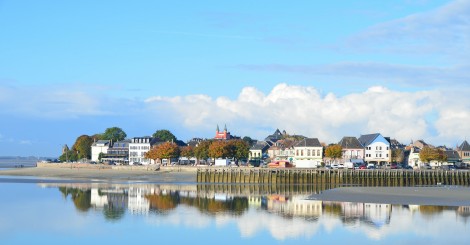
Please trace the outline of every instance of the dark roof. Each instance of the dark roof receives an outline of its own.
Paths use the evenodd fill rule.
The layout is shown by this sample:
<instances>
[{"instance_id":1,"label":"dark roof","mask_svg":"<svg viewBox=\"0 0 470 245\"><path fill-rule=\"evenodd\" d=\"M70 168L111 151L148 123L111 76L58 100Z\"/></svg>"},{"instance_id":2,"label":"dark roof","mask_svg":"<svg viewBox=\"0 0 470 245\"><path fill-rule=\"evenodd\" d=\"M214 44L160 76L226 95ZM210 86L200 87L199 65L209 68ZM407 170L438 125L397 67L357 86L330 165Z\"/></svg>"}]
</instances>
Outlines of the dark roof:
<instances>
[{"instance_id":1,"label":"dark roof","mask_svg":"<svg viewBox=\"0 0 470 245\"><path fill-rule=\"evenodd\" d=\"M273 134L266 137L265 140L268 141L276 142L276 141L281 139L282 138L282 134L279 129L276 129L276 130Z\"/></svg>"},{"instance_id":2,"label":"dark roof","mask_svg":"<svg viewBox=\"0 0 470 245\"><path fill-rule=\"evenodd\" d=\"M465 140L460 146L459 149L461 151L470 151L470 147L469 143Z\"/></svg>"},{"instance_id":3,"label":"dark roof","mask_svg":"<svg viewBox=\"0 0 470 245\"><path fill-rule=\"evenodd\" d=\"M295 146L298 147L322 147L322 146L317 138L306 138L296 144Z\"/></svg>"},{"instance_id":4,"label":"dark roof","mask_svg":"<svg viewBox=\"0 0 470 245\"><path fill-rule=\"evenodd\" d=\"M129 143L132 141L130 139L126 139L128 140L125 140L114 142L112 148L125 148L129 147Z\"/></svg>"},{"instance_id":5,"label":"dark roof","mask_svg":"<svg viewBox=\"0 0 470 245\"><path fill-rule=\"evenodd\" d=\"M380 136L380 133L377 133L373 134L361 135L359 139L357 140L365 147L369 145L379 136ZM390 140L391 141L389 137L384 137L386 141L387 140L390 144Z\"/></svg>"},{"instance_id":6,"label":"dark roof","mask_svg":"<svg viewBox=\"0 0 470 245\"><path fill-rule=\"evenodd\" d=\"M257 150L266 151L270 146L267 142L263 141L259 141L251 147L250 150Z\"/></svg>"},{"instance_id":7,"label":"dark roof","mask_svg":"<svg viewBox=\"0 0 470 245\"><path fill-rule=\"evenodd\" d=\"M344 149L357 149L364 148L364 146L360 143L356 137L343 137L339 143L338 144Z\"/></svg>"},{"instance_id":8,"label":"dark roof","mask_svg":"<svg viewBox=\"0 0 470 245\"><path fill-rule=\"evenodd\" d=\"M453 150L446 150L445 153L447 156L448 160L451 159L459 159L460 157L457 151Z\"/></svg>"}]
</instances>

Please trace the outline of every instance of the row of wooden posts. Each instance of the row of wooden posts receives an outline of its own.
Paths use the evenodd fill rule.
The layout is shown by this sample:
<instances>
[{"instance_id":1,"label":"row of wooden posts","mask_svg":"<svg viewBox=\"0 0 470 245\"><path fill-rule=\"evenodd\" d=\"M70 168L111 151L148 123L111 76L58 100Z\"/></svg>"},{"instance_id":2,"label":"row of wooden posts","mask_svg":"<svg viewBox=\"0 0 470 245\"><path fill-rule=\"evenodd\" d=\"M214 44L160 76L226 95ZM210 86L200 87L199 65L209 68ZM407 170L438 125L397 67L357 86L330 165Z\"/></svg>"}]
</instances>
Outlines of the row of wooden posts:
<instances>
[{"instance_id":1,"label":"row of wooden posts","mask_svg":"<svg viewBox=\"0 0 470 245\"><path fill-rule=\"evenodd\" d=\"M440 170L354 170L343 169L341 170L307 169L291 169L247 168L209 168L205 169L198 169L197 174L197 182L202 183L242 183L265 184L313 184L318 185L322 184L372 186L405 186L428 185L470 185L470 171Z\"/></svg>"}]
</instances>

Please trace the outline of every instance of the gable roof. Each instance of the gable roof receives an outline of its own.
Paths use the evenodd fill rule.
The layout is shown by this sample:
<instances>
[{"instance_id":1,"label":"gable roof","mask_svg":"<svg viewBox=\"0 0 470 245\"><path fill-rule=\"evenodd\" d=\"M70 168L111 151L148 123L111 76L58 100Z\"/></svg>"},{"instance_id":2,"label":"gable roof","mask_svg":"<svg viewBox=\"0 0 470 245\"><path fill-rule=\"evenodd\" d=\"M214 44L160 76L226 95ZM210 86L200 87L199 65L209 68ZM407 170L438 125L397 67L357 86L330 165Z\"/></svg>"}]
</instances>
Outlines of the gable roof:
<instances>
[{"instance_id":1,"label":"gable roof","mask_svg":"<svg viewBox=\"0 0 470 245\"><path fill-rule=\"evenodd\" d=\"M266 151L270 146L267 142L263 141L259 141L251 147L250 150L257 150Z\"/></svg>"},{"instance_id":2,"label":"gable roof","mask_svg":"<svg viewBox=\"0 0 470 245\"><path fill-rule=\"evenodd\" d=\"M446 150L445 153L447 157L448 161L450 159L459 159L460 157L457 151L453 150Z\"/></svg>"},{"instance_id":3,"label":"gable roof","mask_svg":"<svg viewBox=\"0 0 470 245\"><path fill-rule=\"evenodd\" d=\"M317 138L305 138L296 144L295 147L322 147L322 146Z\"/></svg>"},{"instance_id":4,"label":"gable roof","mask_svg":"<svg viewBox=\"0 0 470 245\"><path fill-rule=\"evenodd\" d=\"M364 147L359 141L356 137L343 137L339 143L338 144L344 149L357 149L364 148Z\"/></svg>"},{"instance_id":5,"label":"gable roof","mask_svg":"<svg viewBox=\"0 0 470 245\"><path fill-rule=\"evenodd\" d=\"M470 147L469 143L465 140L460 146L459 149L461 151L470 151Z\"/></svg>"},{"instance_id":6,"label":"gable roof","mask_svg":"<svg viewBox=\"0 0 470 245\"><path fill-rule=\"evenodd\" d=\"M357 140L365 147L369 145L377 139L377 137L381 136L381 134L380 133L377 133L373 134L361 135L359 139ZM388 137L384 137L382 136L386 141L390 143L390 138Z\"/></svg>"}]
</instances>

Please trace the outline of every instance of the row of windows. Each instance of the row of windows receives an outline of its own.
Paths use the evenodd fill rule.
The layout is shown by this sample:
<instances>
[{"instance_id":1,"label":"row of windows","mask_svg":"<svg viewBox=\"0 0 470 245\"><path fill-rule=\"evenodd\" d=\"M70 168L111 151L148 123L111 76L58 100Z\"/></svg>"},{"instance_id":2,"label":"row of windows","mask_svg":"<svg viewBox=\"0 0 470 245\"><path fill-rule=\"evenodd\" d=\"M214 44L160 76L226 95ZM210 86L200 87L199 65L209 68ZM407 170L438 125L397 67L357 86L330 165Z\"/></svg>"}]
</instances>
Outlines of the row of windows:
<instances>
[{"instance_id":1,"label":"row of windows","mask_svg":"<svg viewBox=\"0 0 470 245\"><path fill-rule=\"evenodd\" d=\"M382 157L382 154L378 153L377 154L376 152L375 157L380 158ZM366 157L372 157L372 154L366 154ZM389 156L389 154L386 154L387 159Z\"/></svg>"},{"instance_id":2,"label":"row of windows","mask_svg":"<svg viewBox=\"0 0 470 245\"><path fill-rule=\"evenodd\" d=\"M466 156L470 156L470 152L464 152L464 154L462 155Z\"/></svg>"},{"instance_id":3,"label":"row of windows","mask_svg":"<svg viewBox=\"0 0 470 245\"><path fill-rule=\"evenodd\" d=\"M129 149L132 150L150 150L150 146L130 146Z\"/></svg>"},{"instance_id":4,"label":"row of windows","mask_svg":"<svg viewBox=\"0 0 470 245\"><path fill-rule=\"evenodd\" d=\"M130 157L134 157L139 156L144 157L146 152L140 152L140 155L139 152L131 152L129 153Z\"/></svg>"},{"instance_id":5,"label":"row of windows","mask_svg":"<svg viewBox=\"0 0 470 245\"><path fill-rule=\"evenodd\" d=\"M306 156L321 156L321 151L319 150L312 150L308 149L307 151L306 149ZM304 150L296 150L296 155L299 156L304 156ZM300 155L299 153L300 151Z\"/></svg>"},{"instance_id":6,"label":"row of windows","mask_svg":"<svg viewBox=\"0 0 470 245\"><path fill-rule=\"evenodd\" d=\"M383 147L381 146L377 146L376 145L375 150L382 150ZM370 147L365 148L368 150L372 150L372 147L368 146ZM387 145L386 150L389 150L389 148Z\"/></svg>"}]
</instances>

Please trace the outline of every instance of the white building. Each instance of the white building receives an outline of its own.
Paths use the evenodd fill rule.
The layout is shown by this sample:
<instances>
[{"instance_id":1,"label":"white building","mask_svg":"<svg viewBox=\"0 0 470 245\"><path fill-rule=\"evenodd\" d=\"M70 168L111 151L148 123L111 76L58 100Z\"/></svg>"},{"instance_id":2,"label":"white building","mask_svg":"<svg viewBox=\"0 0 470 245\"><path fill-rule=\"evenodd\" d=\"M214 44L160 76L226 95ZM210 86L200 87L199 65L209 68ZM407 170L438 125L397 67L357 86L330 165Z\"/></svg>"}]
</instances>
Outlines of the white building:
<instances>
[{"instance_id":1,"label":"white building","mask_svg":"<svg viewBox=\"0 0 470 245\"><path fill-rule=\"evenodd\" d=\"M146 153L150 150L152 146L159 142L157 138L149 137L135 137L133 138L132 138L129 144L129 165L134 165L134 163L140 163L144 165L153 164L154 164L153 160L145 158L145 153Z\"/></svg>"},{"instance_id":2,"label":"white building","mask_svg":"<svg viewBox=\"0 0 470 245\"><path fill-rule=\"evenodd\" d=\"M323 147L317 138L306 138L296 144L294 147L295 156L294 161L295 166L299 168L311 168L320 166L323 158Z\"/></svg>"},{"instance_id":3,"label":"white building","mask_svg":"<svg viewBox=\"0 0 470 245\"><path fill-rule=\"evenodd\" d=\"M110 147L111 141L107 140L99 140L95 142L94 142L91 147L92 154L91 159L93 161L99 161L99 157L101 153L103 154L107 154L108 150Z\"/></svg>"},{"instance_id":4,"label":"white building","mask_svg":"<svg viewBox=\"0 0 470 245\"><path fill-rule=\"evenodd\" d=\"M391 151L390 144L389 140L384 137L381 134L378 133L374 134L362 135L358 140L365 148L365 155L364 160L368 163L373 163L381 166L391 162Z\"/></svg>"}]
</instances>

